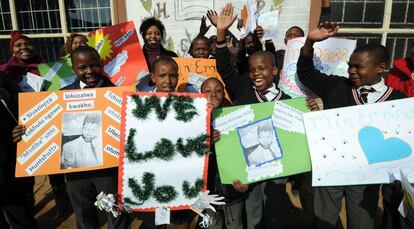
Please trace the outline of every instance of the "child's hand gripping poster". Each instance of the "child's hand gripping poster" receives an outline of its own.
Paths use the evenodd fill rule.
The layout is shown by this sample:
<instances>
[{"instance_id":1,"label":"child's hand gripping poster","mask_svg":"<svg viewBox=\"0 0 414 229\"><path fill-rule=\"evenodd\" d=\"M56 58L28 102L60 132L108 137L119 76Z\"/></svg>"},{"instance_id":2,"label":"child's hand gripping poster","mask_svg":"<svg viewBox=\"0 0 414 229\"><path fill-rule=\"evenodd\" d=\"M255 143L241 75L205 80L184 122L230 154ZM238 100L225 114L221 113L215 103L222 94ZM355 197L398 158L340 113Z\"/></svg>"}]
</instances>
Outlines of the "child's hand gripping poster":
<instances>
[{"instance_id":1,"label":"child's hand gripping poster","mask_svg":"<svg viewBox=\"0 0 414 229\"><path fill-rule=\"evenodd\" d=\"M103 88L49 92L19 93L19 124L26 126L26 131L21 140L17 145L16 177L33 176L61 173L66 173L100 169L118 166L121 118L122 92L134 90L132 87L109 87Z\"/></svg>"},{"instance_id":2,"label":"child's hand gripping poster","mask_svg":"<svg viewBox=\"0 0 414 229\"><path fill-rule=\"evenodd\" d=\"M103 28L102 28L88 34L88 45L95 48L99 53L104 64L104 70L106 74L114 84L118 86L136 84L137 79L142 72L148 72L147 64L138 38L137 27L133 21L123 23Z\"/></svg>"},{"instance_id":3,"label":"child's hand gripping poster","mask_svg":"<svg viewBox=\"0 0 414 229\"><path fill-rule=\"evenodd\" d=\"M414 157L413 153L414 145L414 98L409 98L359 106L355 106L308 113L303 115L312 162L313 186L361 185L370 184L391 183L395 178L400 179L400 170L402 170L410 182L414 182Z\"/></svg>"},{"instance_id":4,"label":"child's hand gripping poster","mask_svg":"<svg viewBox=\"0 0 414 229\"><path fill-rule=\"evenodd\" d=\"M202 192L206 190L206 185L208 162L207 154L209 149L206 143L210 127L210 109L207 105L207 99L205 95L192 93L156 93L137 92L133 93L124 93L124 97L121 137L121 148L118 192L121 196L121 202L129 207L134 211L157 211L161 209L176 210L193 208L195 203L203 196Z\"/></svg>"},{"instance_id":5,"label":"child's hand gripping poster","mask_svg":"<svg viewBox=\"0 0 414 229\"><path fill-rule=\"evenodd\" d=\"M356 40L336 38L330 38L321 42L317 42L313 45L314 49L314 66L319 71L329 75L331 74L343 76L349 76L347 71L348 67L347 62L356 46ZM306 38L304 37L289 40L286 48L283 65L283 68L281 72L279 86L283 92L294 98L303 97L315 97L315 95L305 86L299 81L297 74L297 63L300 55L300 51L305 42Z\"/></svg>"},{"instance_id":6,"label":"child's hand gripping poster","mask_svg":"<svg viewBox=\"0 0 414 229\"><path fill-rule=\"evenodd\" d=\"M219 109L213 113L213 127L221 132L221 137L215 145L217 160L221 181L224 184L231 184L234 179L238 179L245 184L257 182L262 180L287 176L300 173L306 172L311 170L310 159L302 117L302 113L309 111L304 98L237 106Z\"/></svg>"}]
</instances>

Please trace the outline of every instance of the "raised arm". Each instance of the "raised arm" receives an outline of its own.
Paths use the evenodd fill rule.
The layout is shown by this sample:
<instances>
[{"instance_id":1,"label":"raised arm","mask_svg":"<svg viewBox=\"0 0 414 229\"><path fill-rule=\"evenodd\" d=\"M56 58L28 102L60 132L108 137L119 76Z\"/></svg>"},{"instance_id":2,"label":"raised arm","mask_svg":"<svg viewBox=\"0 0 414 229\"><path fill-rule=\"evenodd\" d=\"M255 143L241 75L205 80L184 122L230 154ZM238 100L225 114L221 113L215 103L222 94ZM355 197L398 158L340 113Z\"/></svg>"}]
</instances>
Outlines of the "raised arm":
<instances>
[{"instance_id":1,"label":"raised arm","mask_svg":"<svg viewBox=\"0 0 414 229\"><path fill-rule=\"evenodd\" d=\"M216 60L216 66L218 71L224 82L229 93L233 95L236 95L242 85L241 78L235 68L233 63L231 63L231 53L230 53L226 43L226 32L230 26L235 22L236 16L233 16L233 8L231 4L226 4L217 18L217 37Z\"/></svg>"},{"instance_id":2,"label":"raised arm","mask_svg":"<svg viewBox=\"0 0 414 229\"><path fill-rule=\"evenodd\" d=\"M301 50L300 56L297 65L297 72L299 80L313 92L317 95L323 99L325 94L325 88L329 87L328 84L331 85L329 81L334 80L338 77L326 77L328 76L315 69L313 62L313 44L316 42L322 41L331 37L338 31L338 27L332 23L328 22L326 23L320 24L318 28L310 32L309 33L304 45Z\"/></svg>"}]
</instances>

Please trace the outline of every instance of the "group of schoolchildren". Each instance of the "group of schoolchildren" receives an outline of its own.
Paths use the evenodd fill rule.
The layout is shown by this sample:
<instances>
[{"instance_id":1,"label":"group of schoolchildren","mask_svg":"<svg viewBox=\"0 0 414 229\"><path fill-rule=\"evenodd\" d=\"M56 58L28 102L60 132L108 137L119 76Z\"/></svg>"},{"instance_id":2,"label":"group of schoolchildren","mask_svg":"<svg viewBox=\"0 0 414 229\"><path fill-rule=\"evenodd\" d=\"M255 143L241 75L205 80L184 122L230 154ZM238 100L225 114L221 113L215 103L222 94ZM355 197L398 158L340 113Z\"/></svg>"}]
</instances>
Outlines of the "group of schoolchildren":
<instances>
[{"instance_id":1,"label":"group of schoolchildren","mask_svg":"<svg viewBox=\"0 0 414 229\"><path fill-rule=\"evenodd\" d=\"M224 84L219 80L211 78L204 81L199 92L208 95L208 101L213 109L231 105L230 101L226 101L224 94L226 89L234 104L239 105L289 99L278 87L279 73L282 67L284 52L280 50L276 51L272 41L265 41L266 51L262 51L262 45L259 40L264 31L259 25L256 31L240 41L236 48L234 36L228 31L236 19L231 4L226 4L220 14L210 10L206 16L217 30L217 35L207 39L204 35L209 28L204 17L200 27L200 34L192 41L189 53L193 58L215 58L217 69ZM383 77L389 58L385 47L379 44L368 44L359 46L354 50L348 63L349 79L342 76L327 76L314 68L313 61L313 44L335 35L338 30L336 25L330 22L322 22L316 29L309 32L297 63L298 79L320 98L325 109L367 104L402 98L414 95L414 46L411 50L412 56L395 62L396 68L390 71L390 76L384 81ZM13 117L17 117L17 93L22 92L20 82L27 72L39 74L36 65L43 62L39 56L31 39L17 32L12 32L10 43L10 51L12 55L9 62L0 67L0 96L5 106L1 105L0 168L0 226L6 228L9 223L12 228L37 228L34 216L33 178L14 178L16 144L25 132L25 126L17 124ZM309 172L292 178L300 192L302 205L314 217L313 228L336 228L340 224L339 215L342 208L342 198L346 200L347 228L374 228L378 205L380 186L382 190L384 211L382 228L414 228L413 215L402 218L397 210L402 198L401 185L397 182L387 185L361 185L311 188ZM209 228L242 228L255 229L262 228L271 229L284 228L284 205L286 197L286 178L273 179L246 185L236 179L232 185L220 185L213 145L211 150L208 179L208 188L211 192L225 195L227 205L218 209L217 213L209 212L213 219ZM99 228L99 217L94 203L99 192L117 193L117 168L49 176L59 213L63 214L73 207L75 214L77 228ZM144 41L143 50L148 66L151 71L151 84L153 92L175 92L178 81L178 64L170 57L177 57L175 53L165 49L161 44L165 30L162 23L153 17L143 20L140 31ZM63 60L71 60L72 68L77 78L75 82L61 89L66 90L114 86L105 75L102 62L97 51L86 45L87 40L85 36L73 33L64 47ZM189 209L171 212L171 221L169 225L155 226L154 213L139 213L138 217L147 228L188 228L196 215ZM115 218L109 212L107 216L109 228L129 228L131 215L123 214ZM286 32L285 43L290 39L306 35L300 27L293 26ZM307 99L307 105L312 110L320 110L321 106L312 99ZM214 129L211 134L212 144L220 138L220 133Z\"/></svg>"}]
</instances>

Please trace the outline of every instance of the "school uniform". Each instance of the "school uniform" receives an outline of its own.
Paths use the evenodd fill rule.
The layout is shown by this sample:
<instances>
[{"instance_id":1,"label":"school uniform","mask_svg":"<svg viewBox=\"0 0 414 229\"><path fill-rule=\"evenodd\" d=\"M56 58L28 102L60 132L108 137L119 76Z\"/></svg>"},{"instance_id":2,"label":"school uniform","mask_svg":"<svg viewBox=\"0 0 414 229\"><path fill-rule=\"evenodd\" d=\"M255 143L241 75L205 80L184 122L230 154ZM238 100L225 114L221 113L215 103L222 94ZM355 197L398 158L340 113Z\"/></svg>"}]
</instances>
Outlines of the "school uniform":
<instances>
[{"instance_id":1,"label":"school uniform","mask_svg":"<svg viewBox=\"0 0 414 229\"><path fill-rule=\"evenodd\" d=\"M111 168L107 169L69 173L65 174L68 192L74 209L76 220L77 229L90 228L100 228L98 213L98 210L94 204L96 200L96 196L102 191L107 194L117 194L118 176L118 168ZM108 228L129 228L128 214L124 213L115 218L111 213L107 213ZM82 82L77 78L75 82L61 89L62 90L86 89L87 85ZM104 87L111 87L115 85L110 80L105 77L104 76L99 84L95 88Z\"/></svg>"},{"instance_id":2,"label":"school uniform","mask_svg":"<svg viewBox=\"0 0 414 229\"><path fill-rule=\"evenodd\" d=\"M247 222L247 229L267 228L272 229L283 228L283 207L284 203L286 179L282 178L259 182L249 185L249 191L245 203ZM255 89L250 79L247 75L240 75L229 61L230 53L224 42L218 42L216 50L216 63L217 69L226 86L226 90L235 97L233 99L237 101L237 105L249 104L263 102L286 99L291 98L279 90L275 84L271 86L266 94L261 93Z\"/></svg>"},{"instance_id":3,"label":"school uniform","mask_svg":"<svg viewBox=\"0 0 414 229\"><path fill-rule=\"evenodd\" d=\"M405 98L404 94L385 85L383 80L376 84L368 87L368 85L355 88L350 80L344 77L333 75L328 76L316 70L313 64L313 56L307 57L301 52L297 65L297 71L299 80L323 100L325 109L336 108L374 103L391 100ZM346 199L348 228L362 228L366 229L374 227L374 218L377 210L379 189L380 185L354 185L350 186L320 187L315 188L314 196L315 228L335 228L338 223L339 213L341 209L342 199L345 195Z\"/></svg>"}]
</instances>

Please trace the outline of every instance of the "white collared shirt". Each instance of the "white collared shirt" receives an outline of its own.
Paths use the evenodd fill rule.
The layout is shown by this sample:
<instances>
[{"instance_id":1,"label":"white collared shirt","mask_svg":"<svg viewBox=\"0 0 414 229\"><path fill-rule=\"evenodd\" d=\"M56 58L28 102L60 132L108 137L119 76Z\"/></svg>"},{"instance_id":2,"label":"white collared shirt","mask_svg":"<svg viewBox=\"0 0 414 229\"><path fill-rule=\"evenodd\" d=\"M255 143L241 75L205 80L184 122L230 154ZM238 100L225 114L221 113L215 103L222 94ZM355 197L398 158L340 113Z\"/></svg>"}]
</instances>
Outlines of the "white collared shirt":
<instances>
[{"instance_id":1,"label":"white collared shirt","mask_svg":"<svg viewBox=\"0 0 414 229\"><path fill-rule=\"evenodd\" d=\"M376 91L368 93L367 98L367 104L375 103L376 102L384 95L388 88L385 84L383 79L381 79L381 81L376 84L370 86L366 85L357 88L358 95L361 97L361 89L363 88L368 89L372 88Z\"/></svg>"},{"instance_id":2,"label":"white collared shirt","mask_svg":"<svg viewBox=\"0 0 414 229\"><path fill-rule=\"evenodd\" d=\"M274 83L273 82L272 86L267 89L266 88L267 92L264 96L266 97L267 101L273 101L275 98L279 93L279 91ZM256 86L255 88L253 85L253 87L256 91L257 92Z\"/></svg>"}]
</instances>

